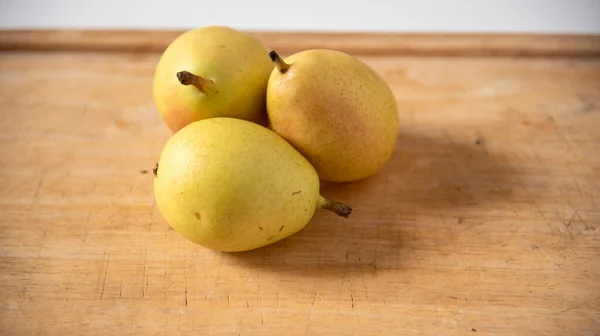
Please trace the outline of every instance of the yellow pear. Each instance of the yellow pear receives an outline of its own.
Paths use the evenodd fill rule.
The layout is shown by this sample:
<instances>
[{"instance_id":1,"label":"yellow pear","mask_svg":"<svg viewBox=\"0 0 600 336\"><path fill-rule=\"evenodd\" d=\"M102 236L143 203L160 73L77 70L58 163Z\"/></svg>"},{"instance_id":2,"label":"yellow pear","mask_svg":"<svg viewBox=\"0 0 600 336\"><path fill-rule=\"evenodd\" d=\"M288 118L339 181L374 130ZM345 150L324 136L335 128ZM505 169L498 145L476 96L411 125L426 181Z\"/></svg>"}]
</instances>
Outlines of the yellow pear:
<instances>
[{"instance_id":1,"label":"yellow pear","mask_svg":"<svg viewBox=\"0 0 600 336\"><path fill-rule=\"evenodd\" d=\"M393 93L385 81L370 67L356 58L340 51L320 49L302 51L283 59L274 51L269 54L276 66L271 73L267 89L267 110L270 128L290 143L313 164L321 179L333 182L348 182L363 179L379 171L390 158L394 150L398 134L399 120L397 104Z\"/></svg>"},{"instance_id":2,"label":"yellow pear","mask_svg":"<svg viewBox=\"0 0 600 336\"><path fill-rule=\"evenodd\" d=\"M317 210L322 208L333 211L342 217L348 217L352 210L347 205L320 197L318 175L310 163L288 143L266 127L244 120L232 118L210 118L189 124L171 136L164 147L154 171L154 191L157 207L168 224L177 232L190 241L207 248L222 251L241 251L250 250L276 242L297 232L307 225Z\"/></svg>"},{"instance_id":3,"label":"yellow pear","mask_svg":"<svg viewBox=\"0 0 600 336\"><path fill-rule=\"evenodd\" d=\"M266 89L268 78L273 66L267 56L268 50L259 40L241 31L225 26L207 26L187 31L175 38L165 50L159 60L155 70L153 84L153 97L159 114L171 131L175 132L191 122L213 117L230 117L243 119L263 124L266 118L265 103Z\"/></svg>"}]
</instances>

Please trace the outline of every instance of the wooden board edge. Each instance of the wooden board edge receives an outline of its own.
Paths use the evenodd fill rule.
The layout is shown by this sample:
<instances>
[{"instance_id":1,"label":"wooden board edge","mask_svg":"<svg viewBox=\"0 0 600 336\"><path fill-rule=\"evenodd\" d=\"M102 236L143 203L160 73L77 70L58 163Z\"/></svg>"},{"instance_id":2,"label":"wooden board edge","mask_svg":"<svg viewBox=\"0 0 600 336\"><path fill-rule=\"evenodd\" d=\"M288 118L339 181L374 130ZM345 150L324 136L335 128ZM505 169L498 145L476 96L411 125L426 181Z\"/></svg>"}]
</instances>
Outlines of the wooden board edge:
<instances>
[{"instance_id":1,"label":"wooden board edge","mask_svg":"<svg viewBox=\"0 0 600 336\"><path fill-rule=\"evenodd\" d=\"M600 35L517 35L495 34L414 34L392 33L268 32L246 31L265 43L269 48L278 50L281 54L288 54L302 50L317 48L331 48L357 55L413 55L436 56L501 56L524 57L531 56L554 57L600 57ZM174 38L181 34L184 30L0 30L0 50L53 51L162 52Z\"/></svg>"}]
</instances>

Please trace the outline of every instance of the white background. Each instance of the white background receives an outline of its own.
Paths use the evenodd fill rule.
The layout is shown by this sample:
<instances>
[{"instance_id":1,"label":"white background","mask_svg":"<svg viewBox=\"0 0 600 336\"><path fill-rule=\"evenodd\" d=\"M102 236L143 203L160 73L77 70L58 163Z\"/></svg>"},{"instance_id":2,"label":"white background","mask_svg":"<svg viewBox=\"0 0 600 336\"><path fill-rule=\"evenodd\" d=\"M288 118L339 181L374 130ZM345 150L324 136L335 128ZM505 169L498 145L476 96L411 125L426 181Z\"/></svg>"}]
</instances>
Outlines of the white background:
<instances>
[{"instance_id":1,"label":"white background","mask_svg":"<svg viewBox=\"0 0 600 336\"><path fill-rule=\"evenodd\" d=\"M101 29L112 28L155 29L185 29L212 24L228 25L242 29L261 30L308 31L382 31L411 32L479 32L520 33L561 33L600 34L600 0L409 0L374 0L370 1L338 0L255 1L251 0L180 0L155 2L138 0L127 1L101 0L0 0L0 29L67 28Z\"/></svg>"}]
</instances>

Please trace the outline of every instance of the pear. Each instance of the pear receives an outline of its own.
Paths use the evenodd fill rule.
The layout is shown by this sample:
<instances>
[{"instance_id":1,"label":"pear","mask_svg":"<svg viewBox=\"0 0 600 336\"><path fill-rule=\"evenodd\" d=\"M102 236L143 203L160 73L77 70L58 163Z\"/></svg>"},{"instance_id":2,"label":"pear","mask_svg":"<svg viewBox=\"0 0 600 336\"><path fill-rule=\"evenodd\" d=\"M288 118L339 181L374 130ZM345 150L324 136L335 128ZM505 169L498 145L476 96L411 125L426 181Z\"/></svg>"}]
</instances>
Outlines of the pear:
<instances>
[{"instance_id":1,"label":"pear","mask_svg":"<svg viewBox=\"0 0 600 336\"><path fill-rule=\"evenodd\" d=\"M320 196L318 175L310 163L288 143L266 127L242 119L218 117L193 122L171 136L162 150L154 172L154 191L157 207L168 224L182 236L192 242L210 249L231 252L250 250L276 242L299 231L308 224L318 209L330 210L343 217L348 217L353 210L346 205Z\"/></svg>"},{"instance_id":2,"label":"pear","mask_svg":"<svg viewBox=\"0 0 600 336\"><path fill-rule=\"evenodd\" d=\"M398 135L399 120L397 103L394 95L387 83L370 67L356 58L340 51L323 49L314 49L299 52L283 59L273 50L269 53L276 66L270 75L267 90L267 110L269 127L295 147L315 168L322 180L333 182L350 182L366 178L378 172L390 158L393 153Z\"/></svg>"},{"instance_id":3,"label":"pear","mask_svg":"<svg viewBox=\"0 0 600 336\"><path fill-rule=\"evenodd\" d=\"M233 117L264 124L266 119L265 103L267 82L273 65L266 55L268 50L262 42L250 35L230 27L222 26L206 26L184 32L172 41L165 50L156 65L153 82L153 97L160 116L171 131L175 132L191 122L213 117Z\"/></svg>"}]
</instances>

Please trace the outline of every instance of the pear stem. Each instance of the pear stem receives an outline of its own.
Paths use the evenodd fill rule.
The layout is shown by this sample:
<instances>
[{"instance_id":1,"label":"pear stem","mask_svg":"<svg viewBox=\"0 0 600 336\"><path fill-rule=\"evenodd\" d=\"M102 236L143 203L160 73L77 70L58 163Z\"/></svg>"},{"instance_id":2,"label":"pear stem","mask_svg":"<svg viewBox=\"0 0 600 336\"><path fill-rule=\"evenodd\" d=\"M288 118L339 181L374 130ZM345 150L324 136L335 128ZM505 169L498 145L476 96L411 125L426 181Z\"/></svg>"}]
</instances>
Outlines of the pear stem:
<instances>
[{"instance_id":1,"label":"pear stem","mask_svg":"<svg viewBox=\"0 0 600 336\"><path fill-rule=\"evenodd\" d=\"M352 212L354 210L347 205L343 203L332 200L326 199L328 198L323 198L323 202L322 203L321 208L331 211L335 212L338 215L342 217L348 218Z\"/></svg>"},{"instance_id":2,"label":"pear stem","mask_svg":"<svg viewBox=\"0 0 600 336\"><path fill-rule=\"evenodd\" d=\"M275 50L269 51L269 55L271 59L275 64L280 73L284 74L289 70L290 66L289 64L285 63L281 57L279 56Z\"/></svg>"},{"instance_id":3,"label":"pear stem","mask_svg":"<svg viewBox=\"0 0 600 336\"><path fill-rule=\"evenodd\" d=\"M181 71L176 74L179 81L182 85L192 85L202 92L206 94L211 93L216 93L217 91L215 87L215 83L211 80L196 75L190 72L186 71Z\"/></svg>"}]
</instances>

